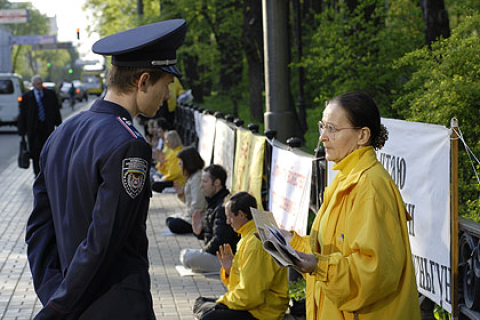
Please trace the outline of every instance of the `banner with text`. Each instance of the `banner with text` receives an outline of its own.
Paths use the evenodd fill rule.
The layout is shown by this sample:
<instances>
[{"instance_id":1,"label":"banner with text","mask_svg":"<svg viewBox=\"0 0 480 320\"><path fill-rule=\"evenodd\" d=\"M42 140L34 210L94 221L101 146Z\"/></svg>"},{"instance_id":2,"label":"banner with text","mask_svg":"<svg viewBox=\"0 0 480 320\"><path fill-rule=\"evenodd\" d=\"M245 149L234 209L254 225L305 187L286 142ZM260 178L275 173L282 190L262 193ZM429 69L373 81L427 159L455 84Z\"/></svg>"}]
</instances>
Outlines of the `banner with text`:
<instances>
[{"instance_id":1,"label":"banner with text","mask_svg":"<svg viewBox=\"0 0 480 320\"><path fill-rule=\"evenodd\" d=\"M232 193L242 191L246 191L256 197L259 209L263 209L261 191L264 159L265 137L256 135L249 131L244 129L236 129L236 142L233 180L232 185Z\"/></svg>"},{"instance_id":2,"label":"banner with text","mask_svg":"<svg viewBox=\"0 0 480 320\"><path fill-rule=\"evenodd\" d=\"M313 156L304 152L296 151L288 151L273 144L270 182L269 199L269 211L272 212L279 227L288 230L293 230L302 235L306 235L310 198L311 185L312 165Z\"/></svg>"},{"instance_id":3,"label":"banner with text","mask_svg":"<svg viewBox=\"0 0 480 320\"><path fill-rule=\"evenodd\" d=\"M399 189L406 206L407 210L413 219L408 222L408 229L412 254L416 275L418 291L449 312L451 312L451 291L452 287L450 254L450 130L446 127L429 124L382 118L382 123L388 128L389 138L383 148L377 152L377 157L392 177ZM330 183L335 174L329 162L329 174L328 179Z\"/></svg>"},{"instance_id":4,"label":"banner with text","mask_svg":"<svg viewBox=\"0 0 480 320\"><path fill-rule=\"evenodd\" d=\"M218 119L216 123L215 135L214 150L214 154L213 163L222 166L226 170L227 174L226 187L230 190L232 190L232 180L234 163L235 145L235 129L229 126L225 120Z\"/></svg>"},{"instance_id":5,"label":"banner with text","mask_svg":"<svg viewBox=\"0 0 480 320\"><path fill-rule=\"evenodd\" d=\"M216 118L212 115L195 112L195 122L197 135L199 140L198 151L202 158L205 162L205 166L210 165L212 159L215 135Z\"/></svg>"}]
</instances>

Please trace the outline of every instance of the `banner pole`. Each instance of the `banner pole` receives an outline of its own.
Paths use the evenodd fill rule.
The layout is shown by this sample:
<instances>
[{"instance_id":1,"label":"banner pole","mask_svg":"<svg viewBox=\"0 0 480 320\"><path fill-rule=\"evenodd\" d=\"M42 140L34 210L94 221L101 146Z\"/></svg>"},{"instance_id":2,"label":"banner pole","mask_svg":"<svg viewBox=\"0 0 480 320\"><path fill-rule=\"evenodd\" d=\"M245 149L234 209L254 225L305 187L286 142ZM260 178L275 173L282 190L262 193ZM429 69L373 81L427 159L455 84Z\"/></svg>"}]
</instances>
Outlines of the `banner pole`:
<instances>
[{"instance_id":1,"label":"banner pole","mask_svg":"<svg viewBox=\"0 0 480 320\"><path fill-rule=\"evenodd\" d=\"M458 230L458 133L458 121L456 118L452 118L450 123L452 131L451 136L451 209L451 287L452 319L458 319L459 310L458 309L458 262L459 257Z\"/></svg>"}]
</instances>

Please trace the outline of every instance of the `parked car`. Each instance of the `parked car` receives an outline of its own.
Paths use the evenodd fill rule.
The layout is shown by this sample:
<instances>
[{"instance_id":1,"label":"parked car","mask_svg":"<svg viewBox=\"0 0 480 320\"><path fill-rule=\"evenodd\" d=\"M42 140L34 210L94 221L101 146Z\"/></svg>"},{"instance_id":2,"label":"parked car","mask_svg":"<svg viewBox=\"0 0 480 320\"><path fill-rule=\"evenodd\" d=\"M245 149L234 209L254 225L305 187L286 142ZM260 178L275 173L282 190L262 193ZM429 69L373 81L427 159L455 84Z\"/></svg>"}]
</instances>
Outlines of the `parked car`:
<instances>
[{"instance_id":1,"label":"parked car","mask_svg":"<svg viewBox=\"0 0 480 320\"><path fill-rule=\"evenodd\" d=\"M75 98L79 101L88 101L88 93L86 88L85 85L78 80L73 80L73 84L75 88ZM63 82L63 83L60 89L60 94L62 102L69 99L70 98L69 93L72 83L68 82Z\"/></svg>"},{"instance_id":2,"label":"parked car","mask_svg":"<svg viewBox=\"0 0 480 320\"><path fill-rule=\"evenodd\" d=\"M0 73L0 125L17 125L17 118L19 111L19 104L22 100L22 96L25 92L22 76L12 73Z\"/></svg>"},{"instance_id":3,"label":"parked car","mask_svg":"<svg viewBox=\"0 0 480 320\"><path fill-rule=\"evenodd\" d=\"M50 89L54 91L56 91L56 84L53 82L43 82L43 88Z\"/></svg>"}]
</instances>

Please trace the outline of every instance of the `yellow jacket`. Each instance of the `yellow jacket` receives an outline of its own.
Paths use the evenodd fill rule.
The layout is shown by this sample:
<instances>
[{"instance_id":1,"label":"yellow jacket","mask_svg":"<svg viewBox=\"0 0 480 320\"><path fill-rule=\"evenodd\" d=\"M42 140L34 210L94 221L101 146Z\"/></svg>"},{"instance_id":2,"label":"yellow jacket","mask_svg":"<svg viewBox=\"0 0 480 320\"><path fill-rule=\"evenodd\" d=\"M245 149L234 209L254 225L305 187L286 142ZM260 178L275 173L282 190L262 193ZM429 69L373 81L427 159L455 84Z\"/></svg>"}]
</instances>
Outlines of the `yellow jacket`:
<instances>
[{"instance_id":1,"label":"yellow jacket","mask_svg":"<svg viewBox=\"0 0 480 320\"><path fill-rule=\"evenodd\" d=\"M182 186L186 183L183 175L182 170L179 164L179 160L177 156L180 151L182 150L182 146L179 146L174 149L168 149L166 153L165 160L162 164L159 163L156 168L163 176L167 181L176 181Z\"/></svg>"},{"instance_id":2,"label":"yellow jacket","mask_svg":"<svg viewBox=\"0 0 480 320\"><path fill-rule=\"evenodd\" d=\"M177 104L177 98L182 94L184 90L182 85L177 77L174 77L174 82L172 82L169 86L170 99L167 101L169 113L175 111Z\"/></svg>"},{"instance_id":3,"label":"yellow jacket","mask_svg":"<svg viewBox=\"0 0 480 320\"><path fill-rule=\"evenodd\" d=\"M314 221L310 237L301 237L295 234L290 244L297 250L315 254L319 262L311 275L305 275L307 282L307 319L326 319L330 320L345 319L374 320L420 320L420 314L417 289L407 230L407 212L399 191L388 173L378 161L372 147L365 147L353 152L332 168L338 172L331 186L325 190L324 201Z\"/></svg>"},{"instance_id":4,"label":"yellow jacket","mask_svg":"<svg viewBox=\"0 0 480 320\"><path fill-rule=\"evenodd\" d=\"M263 320L278 320L283 318L288 307L288 287L287 268L280 268L270 255L263 249L262 242L255 237L256 227L252 219L244 225L238 231L241 235L241 239L237 245L237 250L235 254L230 272L229 278L226 278L224 269L222 268L221 276L222 280L228 289L228 292L218 299L216 303L221 303L234 310L248 310L255 318Z\"/></svg>"}]
</instances>

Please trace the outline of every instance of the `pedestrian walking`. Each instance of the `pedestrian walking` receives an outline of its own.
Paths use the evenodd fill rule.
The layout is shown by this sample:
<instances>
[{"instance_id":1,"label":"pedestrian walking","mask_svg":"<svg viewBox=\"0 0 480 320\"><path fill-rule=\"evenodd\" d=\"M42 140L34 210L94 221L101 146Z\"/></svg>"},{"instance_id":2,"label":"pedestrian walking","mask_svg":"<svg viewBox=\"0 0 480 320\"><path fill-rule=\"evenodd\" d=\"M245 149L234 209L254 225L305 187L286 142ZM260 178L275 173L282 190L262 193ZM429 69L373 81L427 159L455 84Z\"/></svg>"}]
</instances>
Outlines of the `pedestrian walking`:
<instances>
[{"instance_id":1,"label":"pedestrian walking","mask_svg":"<svg viewBox=\"0 0 480 320\"><path fill-rule=\"evenodd\" d=\"M50 134L54 131L55 127L59 126L62 122L60 111L60 106L55 91L49 89L43 88L43 79L39 74L32 77L33 89L24 94L19 106L18 127L18 131L21 136L27 136L28 143L30 154L33 164L33 170L36 177L40 171L39 161L41 150Z\"/></svg>"},{"instance_id":2,"label":"pedestrian walking","mask_svg":"<svg viewBox=\"0 0 480 320\"><path fill-rule=\"evenodd\" d=\"M75 95L76 89L73 83L71 83L71 85L68 91L69 97L70 107L71 105L72 110L74 110L75 102Z\"/></svg>"}]
</instances>

